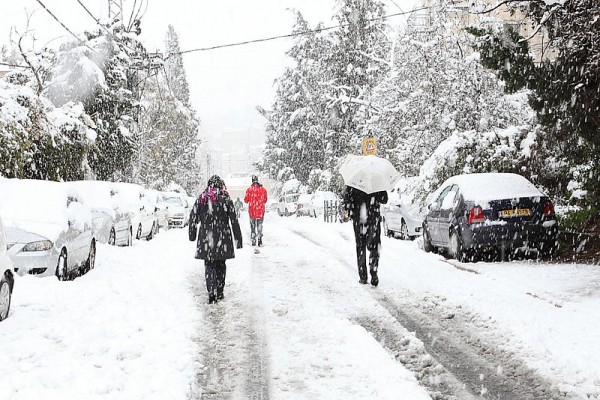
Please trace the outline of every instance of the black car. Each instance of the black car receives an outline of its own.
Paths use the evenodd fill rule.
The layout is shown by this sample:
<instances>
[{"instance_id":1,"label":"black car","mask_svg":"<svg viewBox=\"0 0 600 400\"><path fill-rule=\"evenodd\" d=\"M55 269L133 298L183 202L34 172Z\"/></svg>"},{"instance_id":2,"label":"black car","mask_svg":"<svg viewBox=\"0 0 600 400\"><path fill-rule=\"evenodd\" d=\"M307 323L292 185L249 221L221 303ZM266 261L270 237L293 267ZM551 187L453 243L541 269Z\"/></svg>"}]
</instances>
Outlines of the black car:
<instances>
[{"instance_id":1,"label":"black car","mask_svg":"<svg viewBox=\"0 0 600 400\"><path fill-rule=\"evenodd\" d=\"M474 260L484 254L498 254L503 259L521 249L537 251L538 255L545 257L553 255L557 248L558 224L552 202L530 182L520 175L503 173L486 173L454 176L446 181L434 194L434 199L423 222L423 242L425 251L434 251L438 249L445 249L459 261Z\"/></svg>"}]
</instances>

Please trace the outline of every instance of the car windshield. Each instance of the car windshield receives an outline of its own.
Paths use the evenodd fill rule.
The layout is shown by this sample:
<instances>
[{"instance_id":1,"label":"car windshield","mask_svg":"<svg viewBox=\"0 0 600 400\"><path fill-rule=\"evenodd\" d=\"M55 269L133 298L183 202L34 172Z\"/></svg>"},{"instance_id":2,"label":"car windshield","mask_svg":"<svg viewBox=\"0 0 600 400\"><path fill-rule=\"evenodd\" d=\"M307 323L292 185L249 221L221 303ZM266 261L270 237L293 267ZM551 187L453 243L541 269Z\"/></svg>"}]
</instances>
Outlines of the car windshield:
<instances>
[{"instance_id":1,"label":"car windshield","mask_svg":"<svg viewBox=\"0 0 600 400\"><path fill-rule=\"evenodd\" d=\"M170 205L183 206L183 203L181 199L177 197L170 197L165 199L165 202Z\"/></svg>"}]
</instances>

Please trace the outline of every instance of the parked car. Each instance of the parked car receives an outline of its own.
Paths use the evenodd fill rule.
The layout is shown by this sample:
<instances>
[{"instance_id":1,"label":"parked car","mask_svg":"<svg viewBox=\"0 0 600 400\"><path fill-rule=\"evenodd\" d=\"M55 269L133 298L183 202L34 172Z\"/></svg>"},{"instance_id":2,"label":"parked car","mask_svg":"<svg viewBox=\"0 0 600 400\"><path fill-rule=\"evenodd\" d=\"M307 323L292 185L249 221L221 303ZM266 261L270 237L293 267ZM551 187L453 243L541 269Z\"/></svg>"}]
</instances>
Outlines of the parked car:
<instances>
[{"instance_id":1,"label":"parked car","mask_svg":"<svg viewBox=\"0 0 600 400\"><path fill-rule=\"evenodd\" d=\"M174 192L167 192L163 194L163 200L167 207L167 215L168 223L169 227L185 227L188 221L191 208L188 207L188 203L186 198L178 193Z\"/></svg>"},{"instance_id":2,"label":"parked car","mask_svg":"<svg viewBox=\"0 0 600 400\"><path fill-rule=\"evenodd\" d=\"M128 183L115 183L114 188L115 192L113 198L114 202L116 203L117 211L129 215L131 221L133 236L139 240L144 238L147 240L152 240L155 234L159 233L159 226L158 219L155 212L155 208L150 199L146 197L144 188L140 185Z\"/></svg>"},{"instance_id":3,"label":"parked car","mask_svg":"<svg viewBox=\"0 0 600 400\"><path fill-rule=\"evenodd\" d=\"M288 216L296 214L298 206L298 201L300 194L296 193L291 194L287 194L280 196L278 204L277 211L280 216Z\"/></svg>"},{"instance_id":4,"label":"parked car","mask_svg":"<svg viewBox=\"0 0 600 400\"><path fill-rule=\"evenodd\" d=\"M383 228L386 235L392 237L398 236L401 240L411 240L421 235L422 233L423 216L426 212L426 208L422 207L421 204L415 201L414 190L415 183L417 182L415 178L404 178L390 191L388 203L382 207Z\"/></svg>"},{"instance_id":5,"label":"parked car","mask_svg":"<svg viewBox=\"0 0 600 400\"><path fill-rule=\"evenodd\" d=\"M70 279L78 272L83 273L94 268L96 252L96 241L92 233L92 222L91 211L61 183L46 181L10 179L0 179L0 211L4 219L8 255L14 267L14 271L21 275L29 273L45 276L57 276L61 281Z\"/></svg>"},{"instance_id":6,"label":"parked car","mask_svg":"<svg viewBox=\"0 0 600 400\"><path fill-rule=\"evenodd\" d=\"M73 189L82 200L85 205L91 209L92 215L92 230L97 242L102 243L107 243L111 245L130 246L133 244L133 231L131 219L128 212L123 212L115 198L117 191L116 185L112 182L100 181L75 181L66 183L69 187Z\"/></svg>"},{"instance_id":7,"label":"parked car","mask_svg":"<svg viewBox=\"0 0 600 400\"><path fill-rule=\"evenodd\" d=\"M0 217L0 274L1 272L0 281L0 321L1 321L7 318L10 310L11 300L14 284L14 280L12 263L9 258L6 251L7 247L6 237L3 223Z\"/></svg>"},{"instance_id":8,"label":"parked car","mask_svg":"<svg viewBox=\"0 0 600 400\"><path fill-rule=\"evenodd\" d=\"M300 194L298 198L296 212L296 216L305 216L316 217L316 212L312 204L312 200L313 196L312 194Z\"/></svg>"},{"instance_id":9,"label":"parked car","mask_svg":"<svg viewBox=\"0 0 600 400\"><path fill-rule=\"evenodd\" d=\"M169 229L168 218L168 211L167 213L168 205L164 202L163 193L157 190L148 189L145 191L146 197L152 206L154 206L156 218L158 223L158 228Z\"/></svg>"},{"instance_id":10,"label":"parked car","mask_svg":"<svg viewBox=\"0 0 600 400\"><path fill-rule=\"evenodd\" d=\"M320 215L323 215L325 206L325 201L336 202L340 201L336 194L332 192L328 191L316 191L315 193L306 195L304 194L299 196L297 212L297 215L306 215L311 216L315 218Z\"/></svg>"},{"instance_id":11,"label":"parked car","mask_svg":"<svg viewBox=\"0 0 600 400\"><path fill-rule=\"evenodd\" d=\"M497 252L503 258L520 249L537 251L540 256L549 256L554 254L557 248L558 223L556 218L553 204L550 199L525 178L517 174L495 173L456 175L443 183L433 196L433 200L423 223L423 243L425 251L445 249L459 261L474 260L487 251Z\"/></svg>"}]
</instances>

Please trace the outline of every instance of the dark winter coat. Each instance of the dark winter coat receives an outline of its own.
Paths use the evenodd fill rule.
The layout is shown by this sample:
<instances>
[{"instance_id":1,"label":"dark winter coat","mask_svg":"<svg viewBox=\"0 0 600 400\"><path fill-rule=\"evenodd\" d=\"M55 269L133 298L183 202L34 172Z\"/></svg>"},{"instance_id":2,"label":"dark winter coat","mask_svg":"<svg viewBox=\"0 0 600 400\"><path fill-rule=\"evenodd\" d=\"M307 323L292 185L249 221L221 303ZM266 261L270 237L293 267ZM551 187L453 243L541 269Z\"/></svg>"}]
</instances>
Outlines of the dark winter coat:
<instances>
[{"instance_id":1,"label":"dark winter coat","mask_svg":"<svg viewBox=\"0 0 600 400\"><path fill-rule=\"evenodd\" d=\"M346 186L343 200L344 204L344 209L348 212L355 226L355 232L358 225L367 226L369 248L373 248L382 241L380 239L381 231L381 221L380 204L386 204L388 200L388 196L386 191L382 191L371 194L366 193L353 187Z\"/></svg>"},{"instance_id":2,"label":"dark winter coat","mask_svg":"<svg viewBox=\"0 0 600 400\"><path fill-rule=\"evenodd\" d=\"M190 221L189 225L190 233L190 240L195 240L195 233L198 228L197 246L195 258L212 261L230 259L235 257L234 250L234 245L232 235L232 228L237 248L242 248L242 237L240 227L237 219L234 205L228 194L225 190L208 187L200 196L195 203L190 215Z\"/></svg>"}]
</instances>

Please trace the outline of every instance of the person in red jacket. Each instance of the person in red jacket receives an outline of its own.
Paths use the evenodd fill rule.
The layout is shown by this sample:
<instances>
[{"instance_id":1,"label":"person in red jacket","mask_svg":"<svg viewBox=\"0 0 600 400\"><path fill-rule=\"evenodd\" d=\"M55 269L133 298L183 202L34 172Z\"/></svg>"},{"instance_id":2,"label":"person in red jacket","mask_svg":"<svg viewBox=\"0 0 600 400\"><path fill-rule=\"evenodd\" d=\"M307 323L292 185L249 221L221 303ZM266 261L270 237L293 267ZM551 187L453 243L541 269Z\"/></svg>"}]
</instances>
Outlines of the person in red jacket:
<instances>
[{"instance_id":1,"label":"person in red jacket","mask_svg":"<svg viewBox=\"0 0 600 400\"><path fill-rule=\"evenodd\" d=\"M258 240L258 246L263 246L262 237L263 223L265 211L265 204L267 201L267 191L258 181L258 176L252 176L252 184L247 190L244 198L244 202L249 204L248 208L249 212L251 228L251 238L252 246L256 245Z\"/></svg>"}]
</instances>

